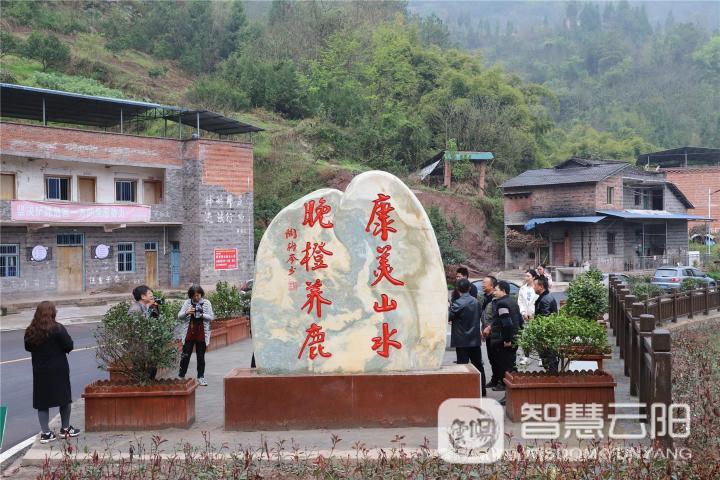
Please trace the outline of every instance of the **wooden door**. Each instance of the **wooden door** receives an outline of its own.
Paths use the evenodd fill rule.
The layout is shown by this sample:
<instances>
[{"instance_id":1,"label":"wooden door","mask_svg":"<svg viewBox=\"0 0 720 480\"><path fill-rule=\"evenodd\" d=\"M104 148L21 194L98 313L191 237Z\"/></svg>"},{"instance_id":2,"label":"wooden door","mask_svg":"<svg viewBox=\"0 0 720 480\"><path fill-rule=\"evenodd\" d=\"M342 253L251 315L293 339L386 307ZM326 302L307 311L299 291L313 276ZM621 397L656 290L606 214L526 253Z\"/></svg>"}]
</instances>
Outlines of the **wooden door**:
<instances>
[{"instance_id":1,"label":"wooden door","mask_svg":"<svg viewBox=\"0 0 720 480\"><path fill-rule=\"evenodd\" d=\"M565 255L565 241L560 241L558 242L552 242L552 251L553 255L552 259L552 263L557 266L563 266L566 264Z\"/></svg>"},{"instance_id":2,"label":"wooden door","mask_svg":"<svg viewBox=\"0 0 720 480\"><path fill-rule=\"evenodd\" d=\"M96 187L95 182L95 178L82 177L78 179L79 197L79 203L95 203L96 200L95 195Z\"/></svg>"},{"instance_id":3,"label":"wooden door","mask_svg":"<svg viewBox=\"0 0 720 480\"><path fill-rule=\"evenodd\" d=\"M153 289L158 287L157 282L158 275L157 260L157 251L146 250L145 253L146 280L145 282L147 286Z\"/></svg>"},{"instance_id":4,"label":"wooden door","mask_svg":"<svg viewBox=\"0 0 720 480\"><path fill-rule=\"evenodd\" d=\"M83 246L57 246L57 271L58 293L74 293L83 291Z\"/></svg>"},{"instance_id":5,"label":"wooden door","mask_svg":"<svg viewBox=\"0 0 720 480\"><path fill-rule=\"evenodd\" d=\"M143 185L144 190L143 195L143 204L150 205L154 205L160 203L162 199L162 184L159 182L149 181L145 181Z\"/></svg>"}]
</instances>

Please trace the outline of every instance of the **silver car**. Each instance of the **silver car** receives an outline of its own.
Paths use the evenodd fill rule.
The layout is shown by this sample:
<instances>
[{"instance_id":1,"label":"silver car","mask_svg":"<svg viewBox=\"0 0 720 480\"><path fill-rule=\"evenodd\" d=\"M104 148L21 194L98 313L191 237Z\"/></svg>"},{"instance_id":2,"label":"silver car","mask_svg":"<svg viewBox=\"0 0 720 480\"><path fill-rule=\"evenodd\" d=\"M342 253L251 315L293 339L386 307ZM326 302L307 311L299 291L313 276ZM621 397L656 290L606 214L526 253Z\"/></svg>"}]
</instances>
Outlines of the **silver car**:
<instances>
[{"instance_id":1,"label":"silver car","mask_svg":"<svg viewBox=\"0 0 720 480\"><path fill-rule=\"evenodd\" d=\"M680 266L678 267L668 266L657 268L650 282L666 290L670 290L674 288L679 288L683 281L688 278L698 279L705 282L712 287L716 287L717 283L714 279L696 268L688 266Z\"/></svg>"}]
</instances>

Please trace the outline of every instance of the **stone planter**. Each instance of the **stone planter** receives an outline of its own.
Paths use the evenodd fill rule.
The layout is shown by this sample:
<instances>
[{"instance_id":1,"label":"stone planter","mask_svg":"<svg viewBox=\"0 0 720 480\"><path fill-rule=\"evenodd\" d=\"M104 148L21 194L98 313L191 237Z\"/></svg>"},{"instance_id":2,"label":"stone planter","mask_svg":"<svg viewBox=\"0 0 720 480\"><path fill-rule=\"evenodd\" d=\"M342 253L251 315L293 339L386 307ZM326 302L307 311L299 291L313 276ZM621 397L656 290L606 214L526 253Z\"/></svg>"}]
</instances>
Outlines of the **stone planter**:
<instances>
[{"instance_id":1,"label":"stone planter","mask_svg":"<svg viewBox=\"0 0 720 480\"><path fill-rule=\"evenodd\" d=\"M235 317L227 319L219 319L211 321L211 330L210 343L207 350L215 350L240 341L250 336L250 322L248 317L244 316L242 317Z\"/></svg>"},{"instance_id":2,"label":"stone planter","mask_svg":"<svg viewBox=\"0 0 720 480\"><path fill-rule=\"evenodd\" d=\"M195 379L174 379L160 381L147 385L140 385L124 382L116 382L101 380L86 386L82 396L85 400L85 430L90 431L146 430L170 428L187 428L195 422L195 391L198 385Z\"/></svg>"},{"instance_id":3,"label":"stone planter","mask_svg":"<svg viewBox=\"0 0 720 480\"><path fill-rule=\"evenodd\" d=\"M573 403L586 405L593 403L602 404L603 418L607 419L614 409L609 406L614 402L614 390L616 383L610 374L600 370L593 372L567 372L560 374L552 374L545 372L507 372L504 379L506 387L506 411L509 419L513 422L521 422L523 404L545 405L550 404L559 405L561 418L565 417L565 405Z\"/></svg>"}]
</instances>

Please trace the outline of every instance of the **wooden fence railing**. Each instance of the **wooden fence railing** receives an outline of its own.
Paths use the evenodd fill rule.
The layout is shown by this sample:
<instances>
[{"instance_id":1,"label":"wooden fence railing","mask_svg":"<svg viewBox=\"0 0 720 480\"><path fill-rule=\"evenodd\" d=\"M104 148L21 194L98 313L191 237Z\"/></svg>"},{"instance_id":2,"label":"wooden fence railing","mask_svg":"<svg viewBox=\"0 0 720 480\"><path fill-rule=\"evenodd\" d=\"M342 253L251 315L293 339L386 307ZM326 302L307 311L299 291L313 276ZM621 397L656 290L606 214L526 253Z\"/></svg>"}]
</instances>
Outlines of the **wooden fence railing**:
<instances>
[{"instance_id":1,"label":"wooden fence railing","mask_svg":"<svg viewBox=\"0 0 720 480\"><path fill-rule=\"evenodd\" d=\"M661 432L665 414L652 415L652 405L663 404L667 413L672 401L671 358L671 342L670 333L667 329L657 328L656 322L669 321L676 322L679 317L687 316L691 318L698 313L708 314L710 309L717 308L720 312L720 288L706 288L685 292L674 291L669 294L641 301L637 299L618 277L611 276L609 280L609 321L620 350L620 357L624 362L624 374L630 378L630 394L638 397L640 405L640 414L647 417L647 421L655 420L655 424L650 426L652 432ZM671 446L672 440L667 431L664 435L657 435L656 440L667 446Z\"/></svg>"}]
</instances>

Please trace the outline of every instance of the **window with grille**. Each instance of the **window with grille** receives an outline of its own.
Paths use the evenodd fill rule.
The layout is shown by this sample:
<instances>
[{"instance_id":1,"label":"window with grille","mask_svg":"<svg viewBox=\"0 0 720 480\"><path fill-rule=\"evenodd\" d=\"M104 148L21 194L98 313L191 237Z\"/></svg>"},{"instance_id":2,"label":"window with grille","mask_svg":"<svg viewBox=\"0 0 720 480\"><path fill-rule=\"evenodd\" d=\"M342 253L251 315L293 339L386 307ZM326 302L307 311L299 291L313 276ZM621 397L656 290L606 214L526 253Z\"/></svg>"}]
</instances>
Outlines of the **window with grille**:
<instances>
[{"instance_id":1,"label":"window with grille","mask_svg":"<svg viewBox=\"0 0 720 480\"><path fill-rule=\"evenodd\" d=\"M19 277L19 245L15 244L2 244L0 247L0 277Z\"/></svg>"},{"instance_id":2,"label":"window with grille","mask_svg":"<svg viewBox=\"0 0 720 480\"><path fill-rule=\"evenodd\" d=\"M64 177L46 177L46 198L49 200L59 200L70 201L70 178Z\"/></svg>"},{"instance_id":3,"label":"window with grille","mask_svg":"<svg viewBox=\"0 0 720 480\"><path fill-rule=\"evenodd\" d=\"M67 234L57 234L57 246L83 246L83 234L73 233Z\"/></svg>"},{"instance_id":4,"label":"window with grille","mask_svg":"<svg viewBox=\"0 0 720 480\"><path fill-rule=\"evenodd\" d=\"M147 251L157 251L157 242L145 242L144 246L144 250Z\"/></svg>"},{"instance_id":5,"label":"window with grille","mask_svg":"<svg viewBox=\"0 0 720 480\"><path fill-rule=\"evenodd\" d=\"M115 180L116 200L118 202L136 202L136 190L137 182L132 180Z\"/></svg>"},{"instance_id":6,"label":"window with grille","mask_svg":"<svg viewBox=\"0 0 720 480\"><path fill-rule=\"evenodd\" d=\"M134 244L133 243L117 243L117 268L118 272L135 272Z\"/></svg>"}]
</instances>

